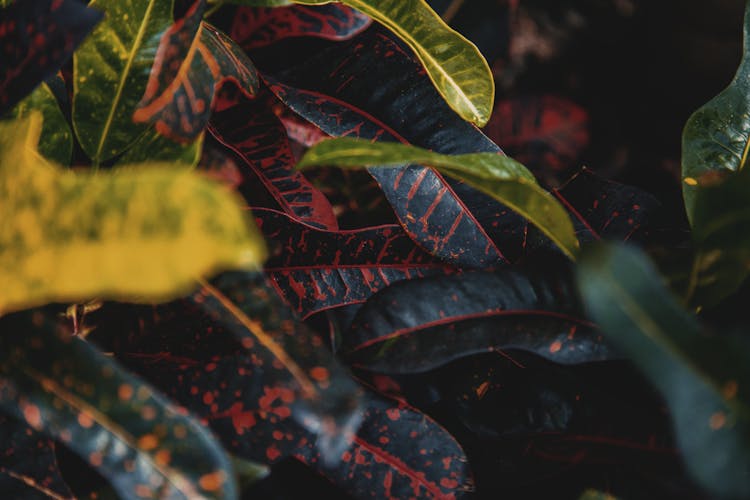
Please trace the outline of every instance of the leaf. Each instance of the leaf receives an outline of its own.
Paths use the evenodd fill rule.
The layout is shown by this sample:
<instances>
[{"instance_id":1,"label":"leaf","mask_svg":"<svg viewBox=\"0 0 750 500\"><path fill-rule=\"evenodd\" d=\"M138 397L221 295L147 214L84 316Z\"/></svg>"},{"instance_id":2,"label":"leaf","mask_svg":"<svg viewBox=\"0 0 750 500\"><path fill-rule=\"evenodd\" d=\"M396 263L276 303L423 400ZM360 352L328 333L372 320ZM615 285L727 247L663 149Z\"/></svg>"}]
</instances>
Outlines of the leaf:
<instances>
[{"instance_id":1,"label":"leaf","mask_svg":"<svg viewBox=\"0 0 750 500\"><path fill-rule=\"evenodd\" d=\"M496 103L491 119L484 129L485 133L508 153L543 178L575 165L583 151L589 145L588 115L584 109L569 100L552 95L534 95L502 100Z\"/></svg>"},{"instance_id":2,"label":"leaf","mask_svg":"<svg viewBox=\"0 0 750 500\"><path fill-rule=\"evenodd\" d=\"M466 457L460 446L447 431L426 415L402 403L397 403L372 395L367 398L362 425L350 448L342 453L340 462L333 466L325 466L309 448L301 449L295 457L312 467L355 498L437 498L448 499L464 497L474 488Z\"/></svg>"},{"instance_id":3,"label":"leaf","mask_svg":"<svg viewBox=\"0 0 750 500\"><path fill-rule=\"evenodd\" d=\"M126 2L118 0L95 0L90 3L92 8L104 11L106 18L74 54L72 121L78 139L84 152L97 166L121 153L146 131L146 127L133 122L131 117L138 101L145 90L156 53L159 38L172 24L172 11L173 1L145 0L133 0Z\"/></svg>"},{"instance_id":4,"label":"leaf","mask_svg":"<svg viewBox=\"0 0 750 500\"><path fill-rule=\"evenodd\" d=\"M296 5L286 7L264 8L240 7L235 14L230 35L244 50L252 50L287 38L308 36L332 40L344 40L352 37L370 26L371 22L369 17L349 7L337 4L330 4L312 7Z\"/></svg>"},{"instance_id":5,"label":"leaf","mask_svg":"<svg viewBox=\"0 0 750 500\"><path fill-rule=\"evenodd\" d=\"M244 273L225 273L210 283L204 282L201 290L192 299L204 308L214 320L232 332L245 349L262 349L268 353L263 357L256 357L252 361L262 367L268 363L284 373L284 382L291 385L291 389L276 392L269 386L264 387L264 395L258 399L262 411L263 401L280 400L288 409L278 417L285 418L290 416L300 425L316 436L316 441L323 461L330 462L348 443L347 430L356 429L360 422L359 407L361 393L345 368L335 361L330 351L324 348L321 339L295 321L261 276ZM252 406L246 409L244 404L234 407L235 412L252 411ZM267 452L278 457L276 451ZM260 378L258 383L265 384Z\"/></svg>"},{"instance_id":6,"label":"leaf","mask_svg":"<svg viewBox=\"0 0 750 500\"><path fill-rule=\"evenodd\" d=\"M477 48L462 36L450 28L429 6L424 0L341 0L343 4L356 9L382 24L402 39L416 54L436 88L453 110L465 120L484 126L489 119L492 111L494 96L494 82L489 66ZM330 0L293 0L298 4L315 5L330 3Z\"/></svg>"},{"instance_id":7,"label":"leaf","mask_svg":"<svg viewBox=\"0 0 750 500\"><path fill-rule=\"evenodd\" d=\"M40 115L35 114L23 122L0 124L0 210L6 217L0 232L0 275L4 285L0 294L0 313L58 301L76 301L113 297L144 301L160 300L187 291L200 276L220 269L257 266L264 258L263 242L255 233L235 197L225 189L191 172L156 163L143 167L122 168L106 173L78 173L62 170L41 158L35 150L42 124Z\"/></svg>"},{"instance_id":8,"label":"leaf","mask_svg":"<svg viewBox=\"0 0 750 500\"><path fill-rule=\"evenodd\" d=\"M418 248L398 224L356 230L324 231L301 224L280 213L265 209L253 209L257 224L269 242L269 247L278 249L264 266L264 270L283 299L303 318L325 310L365 302L371 295L397 281L454 272L451 268Z\"/></svg>"},{"instance_id":9,"label":"leaf","mask_svg":"<svg viewBox=\"0 0 750 500\"><path fill-rule=\"evenodd\" d=\"M579 286L588 310L604 331L634 362L660 391L670 408L677 440L689 470L707 490L718 496L741 497L750 495L750 484L747 480L750 470L748 385L750 381L749 364L746 358L747 347L726 336L713 338L703 335L695 319L683 309L658 280L658 272L638 250L622 246L598 245L585 252L578 275Z\"/></svg>"},{"instance_id":10,"label":"leaf","mask_svg":"<svg viewBox=\"0 0 750 500\"><path fill-rule=\"evenodd\" d=\"M511 349L530 351L559 363L570 364L609 359L618 356L583 317L569 277L566 272L550 267L526 271L469 272L456 276L437 276L397 283L374 295L358 312L350 328L344 335L339 354L356 366L384 373L410 373L424 371L458 358L481 352Z\"/></svg>"},{"instance_id":11,"label":"leaf","mask_svg":"<svg viewBox=\"0 0 750 500\"><path fill-rule=\"evenodd\" d=\"M204 7L202 0L197 0L182 20L177 23L162 36L145 91L132 117L136 123L154 123L159 133L179 142L189 142L195 139L205 128L214 105L215 91L229 81L250 97L258 91L259 81L253 64L232 40L212 25L201 21Z\"/></svg>"},{"instance_id":12,"label":"leaf","mask_svg":"<svg viewBox=\"0 0 750 500\"><path fill-rule=\"evenodd\" d=\"M683 194L688 217L692 224L696 216L695 197L704 185L711 185L717 178L732 172L740 171L745 167L750 149L750 56L750 3L746 3L746 11L744 23L744 44L743 57L734 79L726 89L699 109L690 117L685 126L682 139L682 166Z\"/></svg>"},{"instance_id":13,"label":"leaf","mask_svg":"<svg viewBox=\"0 0 750 500\"><path fill-rule=\"evenodd\" d=\"M228 458L205 428L179 408L169 403L141 380L127 373L109 358L98 352L89 344L66 333L56 333L41 313L4 318L3 330L7 335L0 336L0 406L32 427L57 439L73 450L108 479L119 494L129 498L150 498L156 493L163 498L236 498L236 493Z\"/></svg>"},{"instance_id":14,"label":"leaf","mask_svg":"<svg viewBox=\"0 0 750 500\"><path fill-rule=\"evenodd\" d=\"M0 115L13 107L36 88L42 81L53 76L71 56L78 45L102 18L101 14L94 10L86 8L82 3L74 0L22 0L5 6L0 13Z\"/></svg>"},{"instance_id":15,"label":"leaf","mask_svg":"<svg viewBox=\"0 0 750 500\"><path fill-rule=\"evenodd\" d=\"M27 117L34 111L40 112L43 117L43 124L39 144L39 151L44 157L61 165L66 166L70 164L73 147L73 139L71 130L65 117L54 95L46 83L42 83L34 91L15 106L6 116L10 119L19 119Z\"/></svg>"},{"instance_id":16,"label":"leaf","mask_svg":"<svg viewBox=\"0 0 750 500\"><path fill-rule=\"evenodd\" d=\"M214 113L208 131L220 142L238 155L244 162L244 167L250 169L256 174L258 179L284 212L299 221L324 229L334 230L338 228L337 220L330 203L325 196L306 179L304 175L294 169L296 159L290 145L285 128L270 108L270 93L264 92L251 100L240 94L237 98L221 104L223 109ZM254 188L255 178L246 180L247 186L240 185L239 190L245 194L248 202L253 202L252 197L245 193L246 189Z\"/></svg>"},{"instance_id":17,"label":"leaf","mask_svg":"<svg viewBox=\"0 0 750 500\"><path fill-rule=\"evenodd\" d=\"M16 420L0 415L0 491L9 498L39 498L68 499L72 498L71 492L61 476L55 453L55 442L41 435L28 426Z\"/></svg>"},{"instance_id":18,"label":"leaf","mask_svg":"<svg viewBox=\"0 0 750 500\"><path fill-rule=\"evenodd\" d=\"M114 165L126 165L154 161L178 164L188 167L195 167L200 160L204 139L204 134L199 135L195 141L185 144L178 143L167 138L157 132L154 127L144 132L128 150L116 161Z\"/></svg>"},{"instance_id":19,"label":"leaf","mask_svg":"<svg viewBox=\"0 0 750 500\"><path fill-rule=\"evenodd\" d=\"M509 157L495 153L474 153L450 156L438 154L421 148L397 143L375 143L361 139L339 138L324 141L308 150L298 164L298 168L321 165L355 168L361 167L398 166L409 163L416 163L428 165L456 178L489 195L514 210L534 224L563 250L570 258L574 258L578 248L578 241L574 235L572 223L561 205L537 184L532 174L522 165Z\"/></svg>"},{"instance_id":20,"label":"leaf","mask_svg":"<svg viewBox=\"0 0 750 500\"><path fill-rule=\"evenodd\" d=\"M455 115L438 95L417 62L375 26L350 41L337 43L296 63L284 60L284 69L273 77L263 76L273 92L291 109L332 136L349 136L413 144L443 154L456 154L480 152L500 152L499 148L478 130ZM433 171L411 167L403 169L385 170L372 169L370 173L376 178L399 220L413 239L423 248L446 261L464 267L487 267L515 259L524 251L527 222L487 196L464 184L444 179ZM288 50L274 53L272 60L290 58ZM479 219L492 221L480 226ZM456 229L446 238L451 228Z\"/></svg>"}]
</instances>

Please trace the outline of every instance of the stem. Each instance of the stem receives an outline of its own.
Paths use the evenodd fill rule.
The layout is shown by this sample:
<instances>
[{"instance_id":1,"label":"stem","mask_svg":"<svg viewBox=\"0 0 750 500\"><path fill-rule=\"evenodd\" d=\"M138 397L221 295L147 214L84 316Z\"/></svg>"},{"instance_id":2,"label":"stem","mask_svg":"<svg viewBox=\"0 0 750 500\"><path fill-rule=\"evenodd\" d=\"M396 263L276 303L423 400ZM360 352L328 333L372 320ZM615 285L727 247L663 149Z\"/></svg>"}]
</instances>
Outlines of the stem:
<instances>
[{"instance_id":1,"label":"stem","mask_svg":"<svg viewBox=\"0 0 750 500\"><path fill-rule=\"evenodd\" d=\"M224 6L224 0L220 0L208 8L207 9L204 14L204 18L208 18L212 15L222 7Z\"/></svg>"}]
</instances>

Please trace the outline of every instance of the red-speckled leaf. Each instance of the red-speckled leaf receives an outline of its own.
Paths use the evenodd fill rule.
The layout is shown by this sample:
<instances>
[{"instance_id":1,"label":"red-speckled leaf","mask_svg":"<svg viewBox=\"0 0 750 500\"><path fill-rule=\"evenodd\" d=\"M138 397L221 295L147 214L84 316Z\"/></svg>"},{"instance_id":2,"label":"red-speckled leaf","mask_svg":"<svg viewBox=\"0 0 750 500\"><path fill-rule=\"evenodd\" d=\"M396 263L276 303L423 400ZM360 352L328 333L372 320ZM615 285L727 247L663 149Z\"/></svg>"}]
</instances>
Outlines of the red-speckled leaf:
<instances>
[{"instance_id":1,"label":"red-speckled leaf","mask_svg":"<svg viewBox=\"0 0 750 500\"><path fill-rule=\"evenodd\" d=\"M416 246L399 225L388 225L357 230L323 231L299 223L280 213L264 209L253 209L256 220L272 249L272 255L265 265L265 270L276 289L295 312L304 318L321 311L353 304L362 303L375 293L394 282L437 274L455 273L453 268L442 263Z\"/></svg>"},{"instance_id":2,"label":"red-speckled leaf","mask_svg":"<svg viewBox=\"0 0 750 500\"><path fill-rule=\"evenodd\" d=\"M474 488L466 457L460 446L448 432L431 419L414 408L373 395L367 398L362 425L355 437L352 446L341 455L341 460L333 467L326 467L309 447L301 450L296 454L297 458L315 469L355 498L366 499L438 498L442 499L461 498Z\"/></svg>"},{"instance_id":3,"label":"red-speckled leaf","mask_svg":"<svg viewBox=\"0 0 750 500\"><path fill-rule=\"evenodd\" d=\"M151 498L155 493L164 498L236 498L236 493L228 458L215 440L200 424L181 409L169 403L140 379L126 372L110 358L98 352L93 346L66 332L57 332L41 313L4 316L0 338L0 408L68 446L108 479L118 494L128 498Z\"/></svg>"},{"instance_id":4,"label":"red-speckled leaf","mask_svg":"<svg viewBox=\"0 0 750 500\"><path fill-rule=\"evenodd\" d=\"M0 8L0 114L4 113L29 94L44 80L53 76L70 57L75 49L102 18L102 13L88 8L81 2L74 0L22 0L11 3L8 7Z\"/></svg>"},{"instance_id":5,"label":"red-speckled leaf","mask_svg":"<svg viewBox=\"0 0 750 500\"><path fill-rule=\"evenodd\" d=\"M239 185L239 190L245 194L248 202L252 203L252 197L245 193L243 187L249 190L256 189L256 176L283 211L299 221L324 229L337 230L337 221L330 203L323 194L310 183L302 173L294 169L296 161L285 128L271 108L271 97L264 92L252 100L247 98L241 93L233 99L222 102L221 108L214 113L209 124L209 131L217 140L236 153L244 162L243 167L252 170L256 174ZM242 185L246 183L253 183L247 187Z\"/></svg>"},{"instance_id":6,"label":"red-speckled leaf","mask_svg":"<svg viewBox=\"0 0 750 500\"><path fill-rule=\"evenodd\" d=\"M360 390L345 368L334 359L332 353L323 345L323 340L294 319L286 306L267 283L264 276L250 273L226 273L213 280L211 284L204 282L201 290L194 295L193 300L204 308L212 318L233 333L247 350L265 353L252 358L261 367L269 364L277 369L284 371L286 383L292 388L286 396L278 395L272 399L280 399L288 406L295 421L316 435L316 444L325 460L334 458L347 443L347 430L358 426Z\"/></svg>"},{"instance_id":7,"label":"red-speckled leaf","mask_svg":"<svg viewBox=\"0 0 750 500\"><path fill-rule=\"evenodd\" d=\"M551 191L570 212L576 230L576 234L581 242L596 240L604 237L608 239L629 240L645 228L650 218L661 204L652 196L637 188L621 184L601 178L590 170L584 168L560 188Z\"/></svg>"},{"instance_id":8,"label":"red-speckled leaf","mask_svg":"<svg viewBox=\"0 0 750 500\"><path fill-rule=\"evenodd\" d=\"M543 177L550 177L556 172L573 167L579 156L589 143L588 115L585 110L570 100L550 95L527 96L497 101L488 125L484 129L485 133L515 159Z\"/></svg>"},{"instance_id":9,"label":"red-speckled leaf","mask_svg":"<svg viewBox=\"0 0 750 500\"><path fill-rule=\"evenodd\" d=\"M239 7L235 15L231 30L231 37L246 50L252 50L287 38L308 36L333 40L344 40L350 38L367 28L371 23L371 18L349 7L338 4L311 6L295 5L272 8L262 7Z\"/></svg>"},{"instance_id":10,"label":"red-speckled leaf","mask_svg":"<svg viewBox=\"0 0 750 500\"><path fill-rule=\"evenodd\" d=\"M133 116L134 122L154 122L158 132L179 142L191 142L202 132L208 121L214 101L215 90L227 82L232 82L250 97L256 93L259 83L255 68L249 59L231 39L210 24L201 21L205 2L198 0L162 37L144 95Z\"/></svg>"},{"instance_id":11,"label":"red-speckled leaf","mask_svg":"<svg viewBox=\"0 0 750 500\"><path fill-rule=\"evenodd\" d=\"M495 350L521 349L530 351L557 362L568 364L609 359L616 355L582 314L570 273L560 267L543 266L529 271L507 270L492 272L470 272L456 276L434 277L397 283L370 298L359 311L349 331L344 334L340 354L355 365L385 373L404 373L425 371L466 355Z\"/></svg>"},{"instance_id":12,"label":"red-speckled leaf","mask_svg":"<svg viewBox=\"0 0 750 500\"><path fill-rule=\"evenodd\" d=\"M500 152L499 148L477 129L457 116L442 100L416 61L377 27L373 27L350 41L339 43L308 58L298 66L265 79L283 103L331 136L346 136L409 143L447 154L467 152ZM391 204L400 222L419 245L448 262L467 267L484 267L501 263L520 254L527 227L525 221L489 198L463 184L446 180L433 170L417 166L389 169L369 169ZM491 219L495 225L480 226L479 218Z\"/></svg>"},{"instance_id":13,"label":"red-speckled leaf","mask_svg":"<svg viewBox=\"0 0 750 500\"><path fill-rule=\"evenodd\" d=\"M55 453L55 442L38 433L28 426L15 419L0 415L0 490L5 498L44 499L72 499L73 495L61 476Z\"/></svg>"}]
</instances>

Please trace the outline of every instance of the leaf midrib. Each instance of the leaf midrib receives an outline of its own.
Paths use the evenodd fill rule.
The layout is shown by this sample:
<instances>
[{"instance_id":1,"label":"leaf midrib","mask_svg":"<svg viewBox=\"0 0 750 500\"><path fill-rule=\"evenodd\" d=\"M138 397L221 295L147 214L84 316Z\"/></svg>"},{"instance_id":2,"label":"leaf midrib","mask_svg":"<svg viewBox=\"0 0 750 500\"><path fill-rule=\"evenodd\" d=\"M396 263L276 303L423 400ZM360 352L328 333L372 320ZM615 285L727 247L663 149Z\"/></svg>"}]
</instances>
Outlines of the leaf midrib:
<instances>
[{"instance_id":1,"label":"leaf midrib","mask_svg":"<svg viewBox=\"0 0 750 500\"><path fill-rule=\"evenodd\" d=\"M107 119L105 123L95 155L93 159L96 166L101 160L101 154L114 118L115 112L120 102L125 85L126 80L135 59L135 56L142 43L143 38L155 4L157 0L151 0L148 5L143 17L142 21L127 60L118 85L115 96L112 102Z\"/></svg>"}]
</instances>

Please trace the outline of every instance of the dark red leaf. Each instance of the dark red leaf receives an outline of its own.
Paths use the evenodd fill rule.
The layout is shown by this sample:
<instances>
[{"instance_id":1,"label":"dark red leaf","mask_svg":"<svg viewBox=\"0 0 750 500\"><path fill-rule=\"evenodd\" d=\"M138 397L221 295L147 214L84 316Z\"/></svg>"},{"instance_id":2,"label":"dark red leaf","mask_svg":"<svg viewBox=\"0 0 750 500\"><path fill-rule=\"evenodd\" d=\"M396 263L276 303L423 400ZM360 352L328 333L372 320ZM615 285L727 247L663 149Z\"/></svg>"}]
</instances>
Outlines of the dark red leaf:
<instances>
[{"instance_id":1,"label":"dark red leaf","mask_svg":"<svg viewBox=\"0 0 750 500\"><path fill-rule=\"evenodd\" d=\"M333 40L345 40L366 29L372 23L369 17L349 7L336 4L312 6L296 5L272 8L254 7L239 7L236 13L231 31L232 38L246 50L249 50L267 45L286 38L308 36Z\"/></svg>"},{"instance_id":2,"label":"dark red leaf","mask_svg":"<svg viewBox=\"0 0 750 500\"><path fill-rule=\"evenodd\" d=\"M36 498L69 499L73 497L71 492L60 473L55 453L55 443L50 439L38 433L28 426L16 420L0 414L0 490L5 498Z\"/></svg>"},{"instance_id":3,"label":"dark red leaf","mask_svg":"<svg viewBox=\"0 0 750 500\"><path fill-rule=\"evenodd\" d=\"M333 209L325 196L308 181L302 173L294 169L296 162L284 126L271 109L270 96L262 93L252 100L240 94L237 98L223 104L222 109L215 112L209 125L209 130L216 139L236 153L244 162L244 167L252 169L265 188L283 211L297 220L323 229L334 230L338 228ZM252 204L253 200L246 195L248 202ZM254 184L255 176L249 180ZM238 189L243 192L243 184Z\"/></svg>"},{"instance_id":4,"label":"dark red leaf","mask_svg":"<svg viewBox=\"0 0 750 500\"><path fill-rule=\"evenodd\" d=\"M275 94L295 112L329 134L410 143L445 153L488 151L500 153L499 148L473 126L465 122L449 109L437 93L418 63L396 43L378 30L372 28L350 41L337 44L308 59L298 66L274 76L264 76ZM461 183L448 182L433 170L415 166L402 168L370 169L407 232L419 245L448 262L467 267L484 267L505 262L504 252L513 258L521 252L527 225L521 218L483 195ZM481 217L492 220L494 225L483 228L476 220Z\"/></svg>"},{"instance_id":5,"label":"dark red leaf","mask_svg":"<svg viewBox=\"0 0 750 500\"><path fill-rule=\"evenodd\" d=\"M94 9L89 9L81 2L74 0L19 0L11 3L8 7L0 8L0 115L10 109L24 97L33 91L40 82L53 76L72 55L75 49L103 17L102 13Z\"/></svg>"},{"instance_id":6,"label":"dark red leaf","mask_svg":"<svg viewBox=\"0 0 750 500\"><path fill-rule=\"evenodd\" d=\"M214 102L215 90L230 81L250 97L256 93L259 83L255 68L249 59L231 39L211 25L202 21L205 0L198 0L162 37L144 95L133 116L134 121L154 123L159 133L180 142L189 142L197 138L207 124Z\"/></svg>"},{"instance_id":7,"label":"dark red leaf","mask_svg":"<svg viewBox=\"0 0 750 500\"><path fill-rule=\"evenodd\" d=\"M490 120L484 130L491 139L502 147L506 152L541 176L546 177L574 166L580 155L589 144L588 115L584 109L569 100L551 95L542 95L501 100L497 102Z\"/></svg>"},{"instance_id":8,"label":"dark red leaf","mask_svg":"<svg viewBox=\"0 0 750 500\"><path fill-rule=\"evenodd\" d=\"M314 468L344 490L356 498L388 499L425 498L453 499L462 497L474 488L466 457L460 446L447 431L426 415L402 403L393 402L377 396L367 398L362 425L351 447L342 454L340 461L333 466L325 466L308 447L301 450L294 456Z\"/></svg>"},{"instance_id":9,"label":"dark red leaf","mask_svg":"<svg viewBox=\"0 0 750 500\"><path fill-rule=\"evenodd\" d=\"M390 225L347 231L323 231L299 223L280 213L265 209L253 209L254 214L261 230L276 250L265 266L265 270L278 292L303 319L324 310L363 302L373 294L394 282L437 274L456 272L416 246L400 226Z\"/></svg>"},{"instance_id":10,"label":"dark red leaf","mask_svg":"<svg viewBox=\"0 0 750 500\"><path fill-rule=\"evenodd\" d=\"M530 351L560 363L572 364L613 358L615 354L585 319L576 296L575 286L568 272L548 268L525 271L506 270L489 273L469 272L458 276L434 277L397 283L370 298L358 313L350 329L343 337L340 354L357 365L370 370L388 373L404 373L424 371L471 354L495 350L518 349Z\"/></svg>"}]
</instances>

